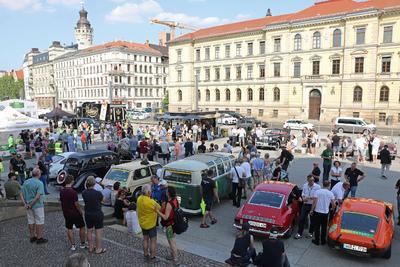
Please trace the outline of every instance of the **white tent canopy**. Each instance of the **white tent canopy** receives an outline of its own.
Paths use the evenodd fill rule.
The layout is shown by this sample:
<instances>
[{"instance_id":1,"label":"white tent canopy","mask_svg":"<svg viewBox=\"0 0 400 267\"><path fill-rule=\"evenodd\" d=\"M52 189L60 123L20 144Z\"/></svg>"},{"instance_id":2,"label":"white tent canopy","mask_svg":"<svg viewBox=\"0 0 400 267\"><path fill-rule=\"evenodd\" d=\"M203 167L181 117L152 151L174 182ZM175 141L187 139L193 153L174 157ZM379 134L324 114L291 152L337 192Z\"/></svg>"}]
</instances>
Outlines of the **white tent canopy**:
<instances>
[{"instance_id":1,"label":"white tent canopy","mask_svg":"<svg viewBox=\"0 0 400 267\"><path fill-rule=\"evenodd\" d=\"M42 120L38 119L31 118L17 111L9 106L0 105L0 132L19 131L26 129L31 129L44 128L48 127L48 123Z\"/></svg>"}]
</instances>

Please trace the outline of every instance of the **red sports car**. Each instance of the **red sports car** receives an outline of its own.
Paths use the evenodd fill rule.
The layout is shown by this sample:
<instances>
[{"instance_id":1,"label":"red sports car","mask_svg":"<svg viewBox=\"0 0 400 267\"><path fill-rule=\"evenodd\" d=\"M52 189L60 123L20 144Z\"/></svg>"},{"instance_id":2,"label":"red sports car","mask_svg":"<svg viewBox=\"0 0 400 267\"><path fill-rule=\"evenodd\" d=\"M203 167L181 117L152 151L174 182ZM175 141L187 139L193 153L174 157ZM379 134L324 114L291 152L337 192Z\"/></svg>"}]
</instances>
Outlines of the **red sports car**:
<instances>
[{"instance_id":1,"label":"red sports car","mask_svg":"<svg viewBox=\"0 0 400 267\"><path fill-rule=\"evenodd\" d=\"M387 259L391 257L391 246L394 233L393 212L393 206L389 203L377 200L362 198L351 198L345 200L331 222L329 227L328 244L331 248L342 250L349 253L364 256L381 256Z\"/></svg>"},{"instance_id":2,"label":"red sports car","mask_svg":"<svg viewBox=\"0 0 400 267\"><path fill-rule=\"evenodd\" d=\"M299 204L298 199L302 194L296 185L291 183L274 181L269 182L265 182L257 186L249 199L239 210L235 218L234 226L240 229L242 224L247 221L250 225L250 232L260 235L269 235L269 232L272 227L277 227L279 230L279 236L287 238L290 237L294 229L296 219L299 213Z\"/></svg>"}]
</instances>

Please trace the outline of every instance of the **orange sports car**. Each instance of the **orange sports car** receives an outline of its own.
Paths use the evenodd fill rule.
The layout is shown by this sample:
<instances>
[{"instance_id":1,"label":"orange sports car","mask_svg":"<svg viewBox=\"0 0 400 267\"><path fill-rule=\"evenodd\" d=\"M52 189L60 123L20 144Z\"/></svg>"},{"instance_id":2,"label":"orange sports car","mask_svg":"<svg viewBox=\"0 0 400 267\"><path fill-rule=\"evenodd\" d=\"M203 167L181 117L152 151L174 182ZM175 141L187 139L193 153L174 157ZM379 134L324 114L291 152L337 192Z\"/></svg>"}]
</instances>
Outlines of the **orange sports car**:
<instances>
[{"instance_id":1,"label":"orange sports car","mask_svg":"<svg viewBox=\"0 0 400 267\"><path fill-rule=\"evenodd\" d=\"M357 255L368 256L366 255L382 257L387 259L391 257L391 246L394 233L393 205L389 203L377 200L362 198L347 198L343 203L339 210L334 216L329 226L328 245L333 248Z\"/></svg>"}]
</instances>

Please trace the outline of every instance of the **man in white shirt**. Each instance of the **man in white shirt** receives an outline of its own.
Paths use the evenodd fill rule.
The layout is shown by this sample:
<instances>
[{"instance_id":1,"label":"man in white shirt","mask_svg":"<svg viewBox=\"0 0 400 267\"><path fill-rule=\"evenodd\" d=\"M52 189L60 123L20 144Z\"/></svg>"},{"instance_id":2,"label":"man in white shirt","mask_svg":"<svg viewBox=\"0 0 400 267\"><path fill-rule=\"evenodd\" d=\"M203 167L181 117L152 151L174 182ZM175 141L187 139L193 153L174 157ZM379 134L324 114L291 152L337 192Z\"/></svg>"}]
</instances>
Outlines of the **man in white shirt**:
<instances>
[{"instance_id":1,"label":"man in white shirt","mask_svg":"<svg viewBox=\"0 0 400 267\"><path fill-rule=\"evenodd\" d=\"M263 133L263 130L261 126L259 124L256 128L255 132L257 137L258 138L262 137Z\"/></svg>"},{"instance_id":2,"label":"man in white shirt","mask_svg":"<svg viewBox=\"0 0 400 267\"><path fill-rule=\"evenodd\" d=\"M198 140L198 130L199 128L197 124L194 124L192 127L193 138L194 142L197 142Z\"/></svg>"},{"instance_id":3,"label":"man in white shirt","mask_svg":"<svg viewBox=\"0 0 400 267\"><path fill-rule=\"evenodd\" d=\"M231 131L231 135L232 145L234 147L236 147L236 144L238 140L237 137L238 139L238 129L234 126Z\"/></svg>"},{"instance_id":4,"label":"man in white shirt","mask_svg":"<svg viewBox=\"0 0 400 267\"><path fill-rule=\"evenodd\" d=\"M381 141L376 134L374 134L372 144L372 162L376 162L377 160L378 151L380 146Z\"/></svg>"},{"instance_id":5,"label":"man in white shirt","mask_svg":"<svg viewBox=\"0 0 400 267\"><path fill-rule=\"evenodd\" d=\"M164 137L160 144L161 152L161 156L163 160L163 163L166 164L169 162L170 156L169 148L169 144Z\"/></svg>"},{"instance_id":6,"label":"man in white shirt","mask_svg":"<svg viewBox=\"0 0 400 267\"><path fill-rule=\"evenodd\" d=\"M343 202L345 193L350 187L350 183L346 181L347 182L340 182L336 183L336 184L331 190L334 196L336 201L339 205Z\"/></svg>"},{"instance_id":7,"label":"man in white shirt","mask_svg":"<svg viewBox=\"0 0 400 267\"><path fill-rule=\"evenodd\" d=\"M298 231L294 238L299 240L302 236L304 230L304 226L310 212L314 199L315 192L321 188L319 185L314 182L314 179L312 175L308 175L307 178L307 182L303 186L302 194L301 198L303 202L302 208L301 210ZM309 225L309 232L307 236L306 237L308 238L312 238L314 229L313 230L313 226L312 221Z\"/></svg>"},{"instance_id":8,"label":"man in white shirt","mask_svg":"<svg viewBox=\"0 0 400 267\"><path fill-rule=\"evenodd\" d=\"M102 178L98 177L95 179L96 183L94 187L95 190L101 192L103 191L103 188L100 184L102 180Z\"/></svg>"},{"instance_id":9,"label":"man in white shirt","mask_svg":"<svg viewBox=\"0 0 400 267\"><path fill-rule=\"evenodd\" d=\"M247 187L251 190L253 190L253 184L251 170L251 166L246 157L243 157L241 160L241 166L245 172L246 176L245 181L246 179L246 185L243 189L244 193L244 198L247 198L246 186Z\"/></svg>"},{"instance_id":10,"label":"man in white shirt","mask_svg":"<svg viewBox=\"0 0 400 267\"><path fill-rule=\"evenodd\" d=\"M365 138L360 134L358 134L357 139L355 141L355 145L358 152L358 160L361 164L364 160L364 159L366 151L366 143L367 145Z\"/></svg>"},{"instance_id":11,"label":"man in white shirt","mask_svg":"<svg viewBox=\"0 0 400 267\"><path fill-rule=\"evenodd\" d=\"M325 245L327 237L327 228L329 212L330 204L334 211L336 206L334 194L329 190L330 184L330 180L323 180L323 189L317 190L314 196L315 196L311 210L310 214L313 216L314 234L314 239L311 241L316 245Z\"/></svg>"},{"instance_id":12,"label":"man in white shirt","mask_svg":"<svg viewBox=\"0 0 400 267\"><path fill-rule=\"evenodd\" d=\"M245 171L240 165L241 164L240 160L236 160L235 166L230 170L230 176L232 180L232 190L233 206L240 207L243 185L239 183L240 179L242 179L246 176L246 172Z\"/></svg>"},{"instance_id":13,"label":"man in white shirt","mask_svg":"<svg viewBox=\"0 0 400 267\"><path fill-rule=\"evenodd\" d=\"M244 145L245 147L245 143L246 131L243 127L240 127L238 131L239 141L239 145L243 147Z\"/></svg>"}]
</instances>

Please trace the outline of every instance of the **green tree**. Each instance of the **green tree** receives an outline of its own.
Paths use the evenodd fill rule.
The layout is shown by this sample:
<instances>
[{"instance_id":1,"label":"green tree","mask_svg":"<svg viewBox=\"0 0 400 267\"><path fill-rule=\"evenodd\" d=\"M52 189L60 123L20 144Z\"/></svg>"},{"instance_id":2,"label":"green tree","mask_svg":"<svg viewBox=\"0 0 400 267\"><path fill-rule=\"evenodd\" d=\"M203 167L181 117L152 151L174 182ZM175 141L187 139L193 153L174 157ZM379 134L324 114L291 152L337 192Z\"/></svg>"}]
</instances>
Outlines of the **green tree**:
<instances>
[{"instance_id":1,"label":"green tree","mask_svg":"<svg viewBox=\"0 0 400 267\"><path fill-rule=\"evenodd\" d=\"M169 96L168 91L167 91L163 98L161 104L162 102L162 107L164 112L168 111L169 101Z\"/></svg>"},{"instance_id":2,"label":"green tree","mask_svg":"<svg viewBox=\"0 0 400 267\"><path fill-rule=\"evenodd\" d=\"M16 81L12 76L6 75L0 78L0 100L6 99L10 99L19 98L22 92L24 87L24 83L23 80L18 80Z\"/></svg>"}]
</instances>

